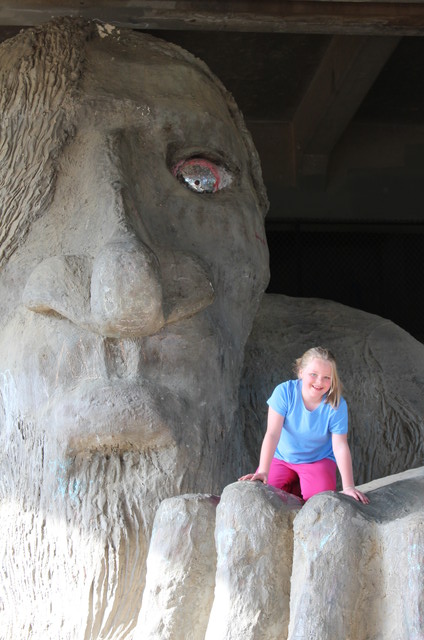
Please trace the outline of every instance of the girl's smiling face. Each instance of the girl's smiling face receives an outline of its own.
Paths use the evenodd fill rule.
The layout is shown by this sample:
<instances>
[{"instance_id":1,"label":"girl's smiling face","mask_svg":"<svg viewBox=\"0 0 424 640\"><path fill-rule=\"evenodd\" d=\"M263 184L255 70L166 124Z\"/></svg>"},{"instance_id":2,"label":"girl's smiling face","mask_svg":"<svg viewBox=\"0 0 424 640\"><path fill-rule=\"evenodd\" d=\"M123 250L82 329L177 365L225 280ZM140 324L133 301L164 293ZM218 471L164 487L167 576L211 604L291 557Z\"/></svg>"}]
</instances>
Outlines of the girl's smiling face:
<instances>
[{"instance_id":1,"label":"girl's smiling face","mask_svg":"<svg viewBox=\"0 0 424 640\"><path fill-rule=\"evenodd\" d=\"M324 395L329 391L331 387L333 371L332 370L332 364L329 362L318 358L314 358L302 369L299 372L299 378L303 380L302 391L302 397L308 402L319 403Z\"/></svg>"}]
</instances>

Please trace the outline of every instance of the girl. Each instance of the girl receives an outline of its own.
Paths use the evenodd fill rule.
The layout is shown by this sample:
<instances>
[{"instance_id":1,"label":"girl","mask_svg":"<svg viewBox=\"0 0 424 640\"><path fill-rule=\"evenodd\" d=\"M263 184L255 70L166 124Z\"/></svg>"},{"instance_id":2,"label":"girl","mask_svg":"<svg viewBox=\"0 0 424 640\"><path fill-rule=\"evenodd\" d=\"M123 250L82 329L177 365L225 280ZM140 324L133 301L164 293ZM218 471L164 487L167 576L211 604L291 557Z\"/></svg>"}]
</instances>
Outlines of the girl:
<instances>
[{"instance_id":1,"label":"girl","mask_svg":"<svg viewBox=\"0 0 424 640\"><path fill-rule=\"evenodd\" d=\"M347 405L341 394L342 386L337 373L336 362L330 351L321 347L308 349L295 363L296 380L290 380L277 386L268 401L269 408L267 430L262 444L259 467L255 473L242 476L240 480L259 480L307 500L319 492L336 489L336 470L338 466L343 486L342 492L365 504L369 503L368 497L354 487L351 455L347 440L348 420Z\"/></svg>"}]
</instances>

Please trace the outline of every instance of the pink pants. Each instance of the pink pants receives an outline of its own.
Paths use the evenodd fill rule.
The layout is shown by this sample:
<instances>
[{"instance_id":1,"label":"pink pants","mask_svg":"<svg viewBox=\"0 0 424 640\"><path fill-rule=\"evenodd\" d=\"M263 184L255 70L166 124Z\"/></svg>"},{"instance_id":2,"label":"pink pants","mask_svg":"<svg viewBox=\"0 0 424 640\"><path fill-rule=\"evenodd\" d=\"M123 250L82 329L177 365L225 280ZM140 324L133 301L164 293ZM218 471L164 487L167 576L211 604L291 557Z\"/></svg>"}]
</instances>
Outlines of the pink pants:
<instances>
[{"instance_id":1,"label":"pink pants","mask_svg":"<svg viewBox=\"0 0 424 640\"><path fill-rule=\"evenodd\" d=\"M306 501L312 496L323 491L336 490L336 476L337 464L332 460L326 458L316 462L311 463L293 464L273 458L268 477L268 484L302 498Z\"/></svg>"}]
</instances>

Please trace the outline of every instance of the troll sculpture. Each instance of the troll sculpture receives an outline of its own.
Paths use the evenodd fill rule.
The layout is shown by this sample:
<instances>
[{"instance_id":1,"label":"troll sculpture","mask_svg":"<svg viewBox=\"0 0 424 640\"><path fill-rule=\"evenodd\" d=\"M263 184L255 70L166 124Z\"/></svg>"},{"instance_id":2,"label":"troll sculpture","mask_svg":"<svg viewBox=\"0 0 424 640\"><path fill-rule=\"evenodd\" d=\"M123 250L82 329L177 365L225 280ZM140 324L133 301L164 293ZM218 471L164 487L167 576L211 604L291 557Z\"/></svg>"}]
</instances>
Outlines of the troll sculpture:
<instances>
[{"instance_id":1,"label":"troll sculpture","mask_svg":"<svg viewBox=\"0 0 424 640\"><path fill-rule=\"evenodd\" d=\"M251 464L262 436L262 400L272 380L284 375L281 365L310 338L320 335L322 343L331 335L327 303L294 302L284 298L261 300L268 281L268 256L263 223L267 205L258 157L235 101L203 63L181 48L149 36L77 19L62 19L21 33L0 45L0 208L0 479L2 531L1 627L4 638L70 639L127 638L140 631L138 620L145 580L145 563L155 512L163 499L190 492L219 493ZM362 415L379 416L378 401L352 422L357 467L370 441L360 435ZM300 315L314 328L294 345L288 342L290 328ZM409 399L411 431L420 433L420 395L413 390ZM337 338L347 369L354 369L361 357L350 359L354 344L344 346L341 326ZM357 327L364 344L380 322L364 314L363 325ZM368 374L358 369L352 407L359 403ZM404 466L417 466L422 450L418 445L413 455L404 451ZM384 455L374 470L389 473L390 455ZM365 475L373 476L372 458Z\"/></svg>"}]
</instances>

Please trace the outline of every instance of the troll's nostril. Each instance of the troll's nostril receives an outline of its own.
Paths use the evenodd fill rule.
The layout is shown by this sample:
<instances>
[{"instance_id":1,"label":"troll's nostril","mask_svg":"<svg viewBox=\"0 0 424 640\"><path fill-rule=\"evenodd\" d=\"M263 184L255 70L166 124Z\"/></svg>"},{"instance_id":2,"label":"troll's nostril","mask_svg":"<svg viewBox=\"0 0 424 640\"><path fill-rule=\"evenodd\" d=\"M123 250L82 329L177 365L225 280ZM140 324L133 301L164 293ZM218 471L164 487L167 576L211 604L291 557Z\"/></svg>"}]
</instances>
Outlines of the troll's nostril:
<instances>
[{"instance_id":1,"label":"troll's nostril","mask_svg":"<svg viewBox=\"0 0 424 640\"><path fill-rule=\"evenodd\" d=\"M89 286L92 267L90 258L84 256L50 256L37 265L30 275L24 289L22 301L27 308L37 313L55 313L67 318L74 322L84 325L89 324Z\"/></svg>"}]
</instances>

